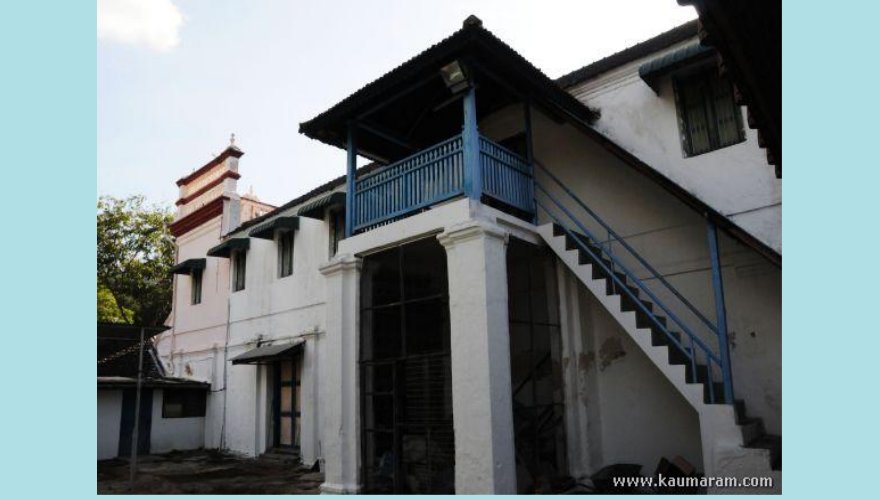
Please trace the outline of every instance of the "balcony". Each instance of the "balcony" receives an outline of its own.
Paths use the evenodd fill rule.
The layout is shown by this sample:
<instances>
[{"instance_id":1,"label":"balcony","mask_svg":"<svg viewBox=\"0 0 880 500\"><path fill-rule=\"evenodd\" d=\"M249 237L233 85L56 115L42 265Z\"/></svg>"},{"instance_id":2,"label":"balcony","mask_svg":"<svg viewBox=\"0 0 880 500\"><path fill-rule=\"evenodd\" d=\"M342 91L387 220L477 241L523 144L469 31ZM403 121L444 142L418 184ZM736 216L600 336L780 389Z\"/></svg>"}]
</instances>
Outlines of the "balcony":
<instances>
[{"instance_id":1,"label":"balcony","mask_svg":"<svg viewBox=\"0 0 880 500\"><path fill-rule=\"evenodd\" d=\"M468 174L477 170L470 168L466 134L458 134L428 148L391 164L378 171L357 179L354 186L353 232L362 232L412 215L429 207L453 198L468 195L471 189L487 202L530 219L534 213L532 169L527 160L482 135L478 135L478 158L479 180Z\"/></svg>"}]
</instances>

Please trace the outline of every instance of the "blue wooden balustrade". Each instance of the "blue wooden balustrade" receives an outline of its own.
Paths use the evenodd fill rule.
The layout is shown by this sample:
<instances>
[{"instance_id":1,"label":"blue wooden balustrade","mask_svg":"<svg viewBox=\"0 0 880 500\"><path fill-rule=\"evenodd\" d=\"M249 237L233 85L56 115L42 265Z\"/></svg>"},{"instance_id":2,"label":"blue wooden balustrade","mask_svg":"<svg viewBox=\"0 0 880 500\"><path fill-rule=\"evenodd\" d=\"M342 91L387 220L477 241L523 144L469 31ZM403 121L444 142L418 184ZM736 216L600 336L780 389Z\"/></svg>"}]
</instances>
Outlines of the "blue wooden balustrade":
<instances>
[{"instance_id":1,"label":"blue wooden balustrade","mask_svg":"<svg viewBox=\"0 0 880 500\"><path fill-rule=\"evenodd\" d=\"M458 134L453 137L387 166L378 171L357 179L354 188L353 232L361 232L413 214L423 209L454 197L466 194L466 177L468 165L464 146L465 134ZM530 214L533 210L533 187L531 166L525 159L483 136L479 136L479 167L482 193L512 207Z\"/></svg>"}]
</instances>

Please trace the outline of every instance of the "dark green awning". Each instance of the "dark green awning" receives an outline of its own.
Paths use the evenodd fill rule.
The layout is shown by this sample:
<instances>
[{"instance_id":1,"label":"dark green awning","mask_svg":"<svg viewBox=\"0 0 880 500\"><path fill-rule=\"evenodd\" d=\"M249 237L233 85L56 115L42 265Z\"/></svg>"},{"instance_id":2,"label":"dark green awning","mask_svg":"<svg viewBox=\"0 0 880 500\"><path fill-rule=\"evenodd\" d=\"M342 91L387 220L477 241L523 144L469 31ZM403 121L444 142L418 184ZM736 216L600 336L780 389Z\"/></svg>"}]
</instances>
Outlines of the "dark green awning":
<instances>
[{"instance_id":1,"label":"dark green awning","mask_svg":"<svg viewBox=\"0 0 880 500\"><path fill-rule=\"evenodd\" d=\"M298 216L307 217L320 220L323 219L323 209L330 206L337 205L345 206L346 196L344 192L334 192L302 206L298 211Z\"/></svg>"},{"instance_id":2,"label":"dark green awning","mask_svg":"<svg viewBox=\"0 0 880 500\"><path fill-rule=\"evenodd\" d=\"M292 342L283 344L257 347L231 359L232 365L247 364L258 364L275 361L281 358L291 356L297 351L302 349L305 339L299 338Z\"/></svg>"},{"instance_id":3,"label":"dark green awning","mask_svg":"<svg viewBox=\"0 0 880 500\"><path fill-rule=\"evenodd\" d=\"M191 275L196 270L203 270L206 266L206 258L197 258L195 259L188 259L178 264L171 268L171 274L184 274Z\"/></svg>"},{"instance_id":4,"label":"dark green awning","mask_svg":"<svg viewBox=\"0 0 880 500\"><path fill-rule=\"evenodd\" d=\"M251 230L248 234L252 237L271 240L274 239L274 234L276 230L292 231L298 229L299 223L299 218L296 216L288 216L284 217L278 217L266 222L260 224Z\"/></svg>"},{"instance_id":5,"label":"dark green awning","mask_svg":"<svg viewBox=\"0 0 880 500\"><path fill-rule=\"evenodd\" d=\"M240 238L233 238L225 240L218 245L208 250L207 255L213 257L230 258L230 253L234 250L248 250L250 239L246 237L242 237Z\"/></svg>"},{"instance_id":6,"label":"dark green awning","mask_svg":"<svg viewBox=\"0 0 880 500\"><path fill-rule=\"evenodd\" d=\"M659 95L659 89L658 82L661 77L685 66L709 57L715 53L713 48L698 44L693 44L672 52L643 64L639 68L639 75L643 80L648 85Z\"/></svg>"}]
</instances>

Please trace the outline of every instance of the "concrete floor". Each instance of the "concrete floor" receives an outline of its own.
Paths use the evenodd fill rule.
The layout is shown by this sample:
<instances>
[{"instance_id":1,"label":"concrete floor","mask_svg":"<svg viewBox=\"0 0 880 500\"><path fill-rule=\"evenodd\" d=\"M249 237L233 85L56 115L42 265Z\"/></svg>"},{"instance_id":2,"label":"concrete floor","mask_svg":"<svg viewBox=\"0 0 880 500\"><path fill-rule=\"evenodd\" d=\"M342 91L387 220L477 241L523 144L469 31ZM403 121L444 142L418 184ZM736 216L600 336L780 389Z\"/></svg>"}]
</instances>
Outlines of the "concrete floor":
<instances>
[{"instance_id":1,"label":"concrete floor","mask_svg":"<svg viewBox=\"0 0 880 500\"><path fill-rule=\"evenodd\" d=\"M291 462L274 459L248 459L211 450L201 450L147 456L139 458L137 479L133 485L129 483L129 465L127 460L117 459L97 462L97 490L98 494L317 494L324 475L303 468Z\"/></svg>"}]
</instances>

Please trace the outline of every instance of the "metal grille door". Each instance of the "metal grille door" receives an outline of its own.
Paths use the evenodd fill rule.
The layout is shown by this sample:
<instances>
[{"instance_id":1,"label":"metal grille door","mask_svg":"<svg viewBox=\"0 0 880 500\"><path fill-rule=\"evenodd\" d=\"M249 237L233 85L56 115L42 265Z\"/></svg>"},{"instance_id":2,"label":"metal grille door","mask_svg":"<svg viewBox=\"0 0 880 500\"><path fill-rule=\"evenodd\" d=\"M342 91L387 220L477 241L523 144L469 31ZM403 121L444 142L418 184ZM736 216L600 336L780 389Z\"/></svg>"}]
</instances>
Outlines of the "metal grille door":
<instances>
[{"instance_id":1,"label":"metal grille door","mask_svg":"<svg viewBox=\"0 0 880 500\"><path fill-rule=\"evenodd\" d=\"M448 299L445 252L435 239L431 238L365 257L362 284L362 326L361 349L363 477L368 492L420 493L454 493L454 447L452 413Z\"/></svg>"}]
</instances>

